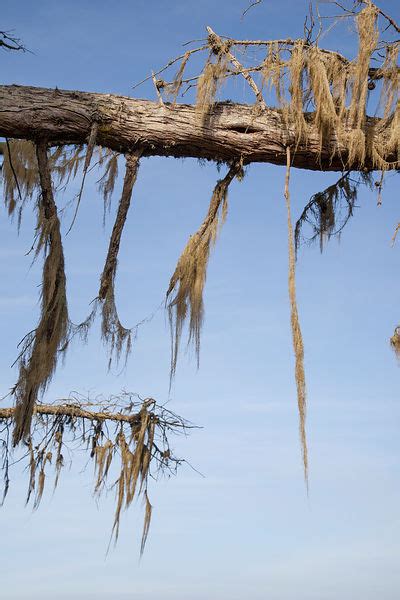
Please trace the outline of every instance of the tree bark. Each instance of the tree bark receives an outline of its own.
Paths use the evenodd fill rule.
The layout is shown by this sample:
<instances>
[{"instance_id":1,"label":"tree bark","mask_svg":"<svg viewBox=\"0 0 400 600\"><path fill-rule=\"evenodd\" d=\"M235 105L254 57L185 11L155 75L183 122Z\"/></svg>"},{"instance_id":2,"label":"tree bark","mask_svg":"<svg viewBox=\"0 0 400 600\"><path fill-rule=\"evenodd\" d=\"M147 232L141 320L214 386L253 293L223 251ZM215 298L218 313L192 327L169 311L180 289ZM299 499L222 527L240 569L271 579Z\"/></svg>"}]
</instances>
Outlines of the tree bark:
<instances>
[{"instance_id":1,"label":"tree bark","mask_svg":"<svg viewBox=\"0 0 400 600\"><path fill-rule=\"evenodd\" d=\"M17 86L0 86L0 136L33 140L44 139L53 145L86 143L93 120L98 122L97 144L123 153L142 148L144 156L155 156L190 157L225 162L242 157L244 163L261 162L286 165L286 146L293 147L293 166L310 170L329 171L342 171L347 158L347 148L339 144L334 135L324 142L321 150L319 133L312 124L312 114L305 115L311 126L307 142L296 145L295 132L285 121L282 111L274 109L261 109L251 105L243 105L227 102L215 104L205 119L196 112L195 106L182 104L160 104L155 102L108 94ZM379 120L368 116L366 124L366 135L372 134L372 127ZM394 163L398 158L394 156L385 156L386 160ZM372 171L372 163L367 161L363 169ZM346 169L358 170L359 165L346 165Z\"/></svg>"}]
</instances>

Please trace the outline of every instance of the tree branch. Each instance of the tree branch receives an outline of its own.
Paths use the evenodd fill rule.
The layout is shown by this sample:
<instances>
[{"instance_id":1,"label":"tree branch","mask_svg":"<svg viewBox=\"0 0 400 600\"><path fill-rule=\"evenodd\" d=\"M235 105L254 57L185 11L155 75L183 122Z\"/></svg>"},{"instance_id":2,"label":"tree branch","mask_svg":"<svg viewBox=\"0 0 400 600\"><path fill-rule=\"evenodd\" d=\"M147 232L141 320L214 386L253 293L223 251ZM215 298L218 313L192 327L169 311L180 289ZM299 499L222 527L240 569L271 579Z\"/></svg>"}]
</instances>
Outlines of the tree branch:
<instances>
[{"instance_id":1,"label":"tree branch","mask_svg":"<svg viewBox=\"0 0 400 600\"><path fill-rule=\"evenodd\" d=\"M115 95L20 86L0 86L0 136L14 138L34 140L39 137L45 137L51 145L86 144L88 129L95 106L99 116L97 144L119 152L132 152L139 148L143 149L143 156L154 156L191 157L226 162L242 159L244 164L263 162L281 165L286 165L286 146L296 147L292 163L294 167L323 171L342 171L348 155L348 148L339 142L333 134L325 139L322 145L318 131L312 124L312 113L306 113L305 117L310 126L306 142L297 143L295 129L289 126L281 110L260 108L260 112L255 119L254 105L245 105L226 102L212 105L207 122L200 123L194 106L182 104L161 106L154 102ZM372 129L380 120L368 116L366 123L366 135L372 135ZM397 155L383 157L398 169ZM367 159L364 169L372 170L373 164ZM358 165L347 165L347 169L358 170Z\"/></svg>"},{"instance_id":2,"label":"tree branch","mask_svg":"<svg viewBox=\"0 0 400 600\"><path fill-rule=\"evenodd\" d=\"M241 16L242 20L248 12L255 6L261 3L263 1L261 0L253 0L247 8L242 12L242 18Z\"/></svg>"},{"instance_id":3,"label":"tree branch","mask_svg":"<svg viewBox=\"0 0 400 600\"><path fill-rule=\"evenodd\" d=\"M105 421L125 423L133 425L137 425L141 423L142 414L140 411L132 414L125 414L121 412L114 412L107 410L98 411L86 409L79 405L74 403L69 399L61 399L59 404L36 404L33 410L33 415L54 416L77 418L93 421L105 422ZM14 418L15 412L15 407L0 408L0 420L6 420ZM164 422L170 426L186 428L192 427L185 422L179 419ZM150 403L155 402L151 399L148 399L144 402ZM153 417L157 420L158 417Z\"/></svg>"},{"instance_id":4,"label":"tree branch","mask_svg":"<svg viewBox=\"0 0 400 600\"><path fill-rule=\"evenodd\" d=\"M5 50L21 51L25 52L26 50L25 46L24 46L19 38L10 35L10 32L0 31L0 47L7 49Z\"/></svg>"}]
</instances>

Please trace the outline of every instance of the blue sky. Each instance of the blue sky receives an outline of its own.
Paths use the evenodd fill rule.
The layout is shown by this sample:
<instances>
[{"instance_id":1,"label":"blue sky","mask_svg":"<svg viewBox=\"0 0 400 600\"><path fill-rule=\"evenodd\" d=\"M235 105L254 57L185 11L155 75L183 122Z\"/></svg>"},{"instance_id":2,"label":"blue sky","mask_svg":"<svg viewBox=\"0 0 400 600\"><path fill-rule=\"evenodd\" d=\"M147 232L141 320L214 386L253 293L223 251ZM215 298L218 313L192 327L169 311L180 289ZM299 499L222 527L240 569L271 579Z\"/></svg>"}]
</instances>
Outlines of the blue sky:
<instances>
[{"instance_id":1,"label":"blue sky","mask_svg":"<svg viewBox=\"0 0 400 600\"><path fill-rule=\"evenodd\" d=\"M399 217L397 179L387 176L381 208L376 206L376 196L367 190L360 192L355 216L338 242L333 239L321 256L317 246L302 248L298 263L298 302L304 338L308 399L308 432L310 459L310 496L306 496L301 465L287 293L287 233L283 194L284 168L253 164L242 182L232 183L228 219L210 261L205 295L206 313L199 372L190 356L182 355L172 391L168 394L169 340L165 316L161 310L141 329L126 371L107 373L107 356L94 327L87 347L73 346L48 391L49 401L73 391L109 394L126 389L169 402L171 409L204 428L174 443L177 452L205 475L204 479L184 465L176 478L150 484L154 515L145 556L137 560L143 507L134 505L123 517L119 544L104 558L113 517L113 492L97 504L92 497L92 471L77 457L75 466L65 473L54 497L48 490L37 513L24 506L27 474L16 472L7 502L0 512L2 546L0 566L0 596L6 600L101 599L238 600L246 596L256 600L396 600L400 591L399 443L400 411L398 403L399 368L387 341L400 320L399 247L389 243ZM133 84L180 52L182 42L203 36L206 24L221 34L250 38L301 36L306 1L268 0L240 19L246 0L200 1L29 2L4 0L1 29L15 29L33 54L1 54L1 82L128 94ZM133 325L160 305L180 251L205 214L218 171L213 164L202 166L196 161L153 158L142 163L121 250L117 283L118 305L123 322ZM9 368L17 353L16 344L37 320L39 271L24 254L31 246L34 218L27 210L19 237L3 209L0 225L0 288L1 328L0 371L3 394L15 383L16 371ZM87 182L77 223L65 243L71 317L78 323L85 315L96 292L114 212L102 230L102 203L96 192L94 174ZM334 181L335 175L293 171L291 189L294 219L312 194ZM354 35L346 31L329 36L327 44L344 52L354 50ZM60 206L75 196L78 180L58 200ZM151 85L135 90L137 97L155 98ZM381 6L399 18L397 3L387 0ZM237 99L246 99L241 84L236 86ZM113 197L114 211L121 181Z\"/></svg>"}]
</instances>

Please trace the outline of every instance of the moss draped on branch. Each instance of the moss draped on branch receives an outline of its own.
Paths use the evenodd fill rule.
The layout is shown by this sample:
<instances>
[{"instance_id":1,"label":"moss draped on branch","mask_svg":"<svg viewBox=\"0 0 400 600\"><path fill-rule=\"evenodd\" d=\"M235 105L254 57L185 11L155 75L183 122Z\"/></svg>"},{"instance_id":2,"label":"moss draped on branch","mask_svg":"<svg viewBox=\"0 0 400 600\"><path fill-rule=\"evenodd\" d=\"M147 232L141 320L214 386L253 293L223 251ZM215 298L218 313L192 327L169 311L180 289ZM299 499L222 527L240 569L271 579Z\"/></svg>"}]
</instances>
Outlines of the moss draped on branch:
<instances>
[{"instance_id":1,"label":"moss draped on branch","mask_svg":"<svg viewBox=\"0 0 400 600\"><path fill-rule=\"evenodd\" d=\"M193 344L199 362L200 336L204 313L203 295L210 252L227 213L227 190L234 177L241 177L243 165L258 162L286 165L286 199L289 247L289 291L302 450L306 481L308 472L307 444L305 435L306 395L303 342L298 315L295 285L295 250L303 237L302 226L308 222L322 249L325 240L340 232L353 213L359 181L372 185L372 171L381 170L380 183L375 183L381 192L385 172L400 170L400 69L398 64L400 41L383 39L379 30L382 17L398 33L397 25L372 2L356 3L353 10L358 36L358 52L354 61L311 42L311 30L305 39L261 40L239 40L223 38L207 27L207 40L198 48L192 48L153 75L159 103L111 95L6 86L0 86L0 134L7 139L0 149L4 157L2 168L7 209L11 217L17 210L19 222L26 202L38 191L35 256L44 251L40 316L38 326L24 338L18 361L19 377L14 389L15 407L11 409L15 424L12 441L28 443L31 464L41 468L37 489L42 491L46 467L52 460L46 452L36 456L31 437L31 416L41 414L37 403L55 371L58 357L76 332L86 333L100 305L103 338L117 358L124 348L128 355L134 330L123 327L118 316L114 291L119 249L141 156L195 157L229 165L229 172L216 184L206 217L197 232L189 239L172 275L166 297L171 333L171 380L175 373L183 327L188 320L188 342ZM83 176L74 217L74 223L93 153L97 152L99 167L106 167L98 183L107 211L118 171L118 153L126 153L126 166L124 183L94 309L82 326L73 326L68 317L64 260L60 223L53 193L51 176L65 183L83 167ZM154 421L146 412L129 440L121 429L113 441L99 448L98 473L106 473L116 447L124 463L118 479L118 501L114 532L118 536L119 513L123 504L129 505L140 486L146 506L144 540L152 510L143 480L153 443ZM314 195L303 210L293 236L289 190L290 167L338 171L343 174L335 184ZM243 105L215 101L224 81L235 76L242 77L255 97L255 104ZM197 89L195 106L177 103L178 97L194 85ZM239 59L247 48L262 50L262 60L254 53L254 62L246 67ZM187 77L193 54L206 56L199 73ZM155 78L180 61L180 65L172 83ZM393 348L400 355L398 327L390 341ZM367 106L372 108L375 100L376 117L367 116ZM162 92L173 97L173 103L163 102ZM358 180L351 179L353 171L358 171Z\"/></svg>"},{"instance_id":2,"label":"moss draped on branch","mask_svg":"<svg viewBox=\"0 0 400 600\"><path fill-rule=\"evenodd\" d=\"M94 495L99 496L111 489L115 490L116 504L111 536L117 542L122 510L127 509L135 498L142 498L145 503L141 550L143 552L149 529L152 508L148 496L148 477L157 478L163 475L173 474L184 461L174 456L169 440L172 434L187 433L193 426L179 416L159 405L151 397L143 400L135 394L124 393L119 396L91 400L77 395L51 404L36 403L32 410L32 424L31 433L17 451L12 447L11 432L17 408L0 408L0 461L3 472L3 503L12 482L13 465L22 462L26 467L28 478L27 503L32 500L34 509L38 508L52 470L54 477L54 488L56 488L64 467L68 465L76 451L85 452L95 466Z\"/></svg>"}]
</instances>

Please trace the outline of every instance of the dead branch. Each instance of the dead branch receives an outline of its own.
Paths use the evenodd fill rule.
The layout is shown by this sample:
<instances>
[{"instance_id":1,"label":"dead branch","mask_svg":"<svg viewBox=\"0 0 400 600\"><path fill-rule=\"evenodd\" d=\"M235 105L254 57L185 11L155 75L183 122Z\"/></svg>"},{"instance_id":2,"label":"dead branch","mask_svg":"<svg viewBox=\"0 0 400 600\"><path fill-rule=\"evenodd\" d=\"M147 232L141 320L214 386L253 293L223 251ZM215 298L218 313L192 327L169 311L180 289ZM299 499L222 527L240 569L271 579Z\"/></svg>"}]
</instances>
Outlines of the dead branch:
<instances>
[{"instance_id":1,"label":"dead branch","mask_svg":"<svg viewBox=\"0 0 400 600\"><path fill-rule=\"evenodd\" d=\"M242 18L241 16L242 20L250 10L257 5L258 5L264 0L255 0L250 3L250 4L242 13Z\"/></svg>"},{"instance_id":2,"label":"dead branch","mask_svg":"<svg viewBox=\"0 0 400 600\"><path fill-rule=\"evenodd\" d=\"M141 546L143 552L149 529L151 514L151 506L148 494L148 479L176 473L177 467L185 461L174 456L169 440L171 434L185 433L193 426L179 416L159 405L152 398L142 399L135 394L124 393L107 399L99 398L92 401L77 395L65 400L60 400L55 404L36 404L33 409L31 434L27 439L24 447L14 451L10 432L15 418L16 407L0 409L0 467L3 472L3 501L11 484L13 467L18 463L25 465L28 476L27 503L32 497L34 509L38 508L51 470L53 470L55 488L69 455L71 461L75 451L86 451L95 466L94 492L98 497L104 491L114 488L116 492L116 511L111 535L117 540L122 510L128 508L135 498L141 497L146 501Z\"/></svg>"},{"instance_id":3,"label":"dead branch","mask_svg":"<svg viewBox=\"0 0 400 600\"><path fill-rule=\"evenodd\" d=\"M0 46L7 50L17 51L21 51L26 52L26 48L25 47L20 39L16 37L11 35L10 32L0 31Z\"/></svg>"}]
</instances>

